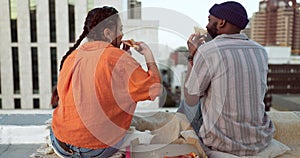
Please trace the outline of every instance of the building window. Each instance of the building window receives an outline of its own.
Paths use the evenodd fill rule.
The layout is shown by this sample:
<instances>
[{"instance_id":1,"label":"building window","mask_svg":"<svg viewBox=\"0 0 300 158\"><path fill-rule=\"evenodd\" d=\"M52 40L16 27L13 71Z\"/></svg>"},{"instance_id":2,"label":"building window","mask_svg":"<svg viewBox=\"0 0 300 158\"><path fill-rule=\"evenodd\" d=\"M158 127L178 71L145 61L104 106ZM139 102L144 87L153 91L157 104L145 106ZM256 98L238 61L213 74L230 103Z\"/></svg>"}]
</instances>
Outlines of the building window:
<instances>
[{"instance_id":1,"label":"building window","mask_svg":"<svg viewBox=\"0 0 300 158\"><path fill-rule=\"evenodd\" d=\"M55 0L49 0L49 17L50 33L50 42L56 42L56 25L55 10Z\"/></svg>"},{"instance_id":2,"label":"building window","mask_svg":"<svg viewBox=\"0 0 300 158\"><path fill-rule=\"evenodd\" d=\"M141 2L140 2L136 0L128 0L128 19L141 19Z\"/></svg>"},{"instance_id":3,"label":"building window","mask_svg":"<svg viewBox=\"0 0 300 158\"><path fill-rule=\"evenodd\" d=\"M57 80L57 49L55 47L51 47L50 49L51 63L51 79L52 87L56 86Z\"/></svg>"},{"instance_id":4,"label":"building window","mask_svg":"<svg viewBox=\"0 0 300 158\"><path fill-rule=\"evenodd\" d=\"M74 4L74 0L68 0L69 5L68 3L69 20L69 42L75 42L75 15Z\"/></svg>"},{"instance_id":5,"label":"building window","mask_svg":"<svg viewBox=\"0 0 300 158\"><path fill-rule=\"evenodd\" d=\"M21 99L17 98L15 100L14 98L14 103L15 109L21 109Z\"/></svg>"},{"instance_id":6,"label":"building window","mask_svg":"<svg viewBox=\"0 0 300 158\"><path fill-rule=\"evenodd\" d=\"M33 108L35 109L39 109L40 107L40 102L38 98L34 98L33 101Z\"/></svg>"},{"instance_id":7,"label":"building window","mask_svg":"<svg viewBox=\"0 0 300 158\"><path fill-rule=\"evenodd\" d=\"M33 94L39 94L39 80L38 65L38 54L37 49L36 47L32 47L31 50L31 58L32 64L31 62L32 66L32 78L33 90Z\"/></svg>"},{"instance_id":8,"label":"building window","mask_svg":"<svg viewBox=\"0 0 300 158\"><path fill-rule=\"evenodd\" d=\"M8 1L11 3L9 3L10 7L10 17L11 33L11 42L18 42L18 37L17 22L17 15L16 0L12 0Z\"/></svg>"},{"instance_id":9,"label":"building window","mask_svg":"<svg viewBox=\"0 0 300 158\"><path fill-rule=\"evenodd\" d=\"M30 19L30 25L31 31L30 29L31 35L31 42L37 42L37 30L36 15L36 0L30 0L29 3Z\"/></svg>"},{"instance_id":10,"label":"building window","mask_svg":"<svg viewBox=\"0 0 300 158\"><path fill-rule=\"evenodd\" d=\"M19 68L19 63L18 52L18 48L16 47L12 47L12 60L13 64L12 62L13 68L13 82L14 90L14 94L20 94L20 83Z\"/></svg>"}]
</instances>

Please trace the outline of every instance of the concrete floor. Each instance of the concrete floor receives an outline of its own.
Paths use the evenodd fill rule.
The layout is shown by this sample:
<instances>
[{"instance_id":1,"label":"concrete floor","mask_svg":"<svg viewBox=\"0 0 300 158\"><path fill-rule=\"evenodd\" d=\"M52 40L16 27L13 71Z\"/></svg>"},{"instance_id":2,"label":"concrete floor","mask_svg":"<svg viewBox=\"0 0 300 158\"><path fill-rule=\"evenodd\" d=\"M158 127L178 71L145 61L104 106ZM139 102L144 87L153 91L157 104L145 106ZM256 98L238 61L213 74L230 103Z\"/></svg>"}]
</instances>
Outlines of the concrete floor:
<instances>
[{"instance_id":1,"label":"concrete floor","mask_svg":"<svg viewBox=\"0 0 300 158\"><path fill-rule=\"evenodd\" d=\"M36 152L36 150L42 145L40 144L0 144L0 158L30 158L30 155Z\"/></svg>"}]
</instances>

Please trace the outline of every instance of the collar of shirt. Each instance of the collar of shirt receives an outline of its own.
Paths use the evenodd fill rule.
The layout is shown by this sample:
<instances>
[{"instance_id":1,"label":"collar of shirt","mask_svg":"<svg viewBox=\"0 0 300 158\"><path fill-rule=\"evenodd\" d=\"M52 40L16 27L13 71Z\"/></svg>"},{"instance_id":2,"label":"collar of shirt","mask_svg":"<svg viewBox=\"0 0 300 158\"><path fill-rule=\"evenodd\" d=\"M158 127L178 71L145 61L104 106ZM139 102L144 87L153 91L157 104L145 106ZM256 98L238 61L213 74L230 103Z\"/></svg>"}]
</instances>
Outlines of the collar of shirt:
<instances>
[{"instance_id":1,"label":"collar of shirt","mask_svg":"<svg viewBox=\"0 0 300 158\"><path fill-rule=\"evenodd\" d=\"M95 50L109 47L113 47L113 45L109 43L102 41L89 41L91 42L87 42L83 44L79 47L79 50Z\"/></svg>"},{"instance_id":2,"label":"collar of shirt","mask_svg":"<svg viewBox=\"0 0 300 158\"><path fill-rule=\"evenodd\" d=\"M240 34L226 34L218 35L215 39L227 38L234 39L248 40L248 38L246 34L242 33Z\"/></svg>"}]
</instances>

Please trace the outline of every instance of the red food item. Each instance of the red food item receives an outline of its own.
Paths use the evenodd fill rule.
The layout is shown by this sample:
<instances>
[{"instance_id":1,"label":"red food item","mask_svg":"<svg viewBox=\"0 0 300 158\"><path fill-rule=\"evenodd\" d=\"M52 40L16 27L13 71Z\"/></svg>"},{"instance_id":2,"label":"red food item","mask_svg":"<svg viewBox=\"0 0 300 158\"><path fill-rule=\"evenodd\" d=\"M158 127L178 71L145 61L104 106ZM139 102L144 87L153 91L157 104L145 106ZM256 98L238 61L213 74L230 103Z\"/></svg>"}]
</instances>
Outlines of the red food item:
<instances>
[{"instance_id":1,"label":"red food item","mask_svg":"<svg viewBox=\"0 0 300 158\"><path fill-rule=\"evenodd\" d=\"M196 154L197 153L191 152L188 154L173 156L164 156L164 158L198 158L200 157Z\"/></svg>"}]
</instances>

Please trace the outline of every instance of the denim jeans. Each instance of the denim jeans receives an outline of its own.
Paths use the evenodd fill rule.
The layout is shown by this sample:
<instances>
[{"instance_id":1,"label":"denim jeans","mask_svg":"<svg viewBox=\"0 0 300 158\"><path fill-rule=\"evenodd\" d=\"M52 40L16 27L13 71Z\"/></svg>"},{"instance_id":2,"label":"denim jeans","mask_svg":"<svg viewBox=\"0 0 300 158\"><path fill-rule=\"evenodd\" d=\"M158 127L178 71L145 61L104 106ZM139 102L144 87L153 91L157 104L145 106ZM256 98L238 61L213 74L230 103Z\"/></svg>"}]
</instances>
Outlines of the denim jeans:
<instances>
[{"instance_id":1,"label":"denim jeans","mask_svg":"<svg viewBox=\"0 0 300 158\"><path fill-rule=\"evenodd\" d=\"M64 150L59 144L52 131L52 129L50 129L50 137L51 143L54 149L62 156L66 158L89 158L93 157L98 158L106 158L112 155L118 151L123 142L123 139L115 145L112 147L100 149L94 149L82 148L67 144L66 145L72 152Z\"/></svg>"},{"instance_id":2,"label":"denim jeans","mask_svg":"<svg viewBox=\"0 0 300 158\"><path fill-rule=\"evenodd\" d=\"M190 106L186 104L185 100L182 100L179 107L177 111L178 112L185 114L187 118L191 124L191 125L195 131L198 136L200 128L203 122L203 119L201 111L201 105L200 100L198 104L193 107Z\"/></svg>"}]
</instances>

